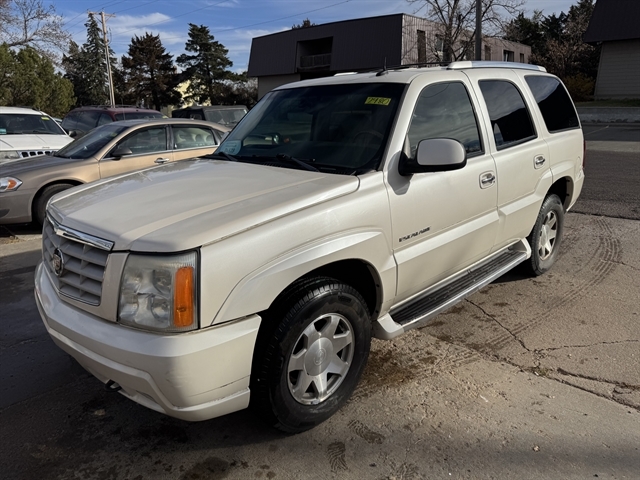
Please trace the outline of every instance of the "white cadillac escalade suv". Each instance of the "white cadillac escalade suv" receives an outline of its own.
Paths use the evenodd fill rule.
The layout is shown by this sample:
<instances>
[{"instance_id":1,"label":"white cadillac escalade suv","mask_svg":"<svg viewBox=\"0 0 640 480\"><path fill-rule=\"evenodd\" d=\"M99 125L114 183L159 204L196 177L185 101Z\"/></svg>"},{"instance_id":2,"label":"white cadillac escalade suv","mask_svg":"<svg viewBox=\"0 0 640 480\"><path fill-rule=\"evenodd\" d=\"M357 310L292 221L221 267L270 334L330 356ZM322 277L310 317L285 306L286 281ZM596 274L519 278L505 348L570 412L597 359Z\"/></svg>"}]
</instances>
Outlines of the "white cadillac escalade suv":
<instances>
[{"instance_id":1,"label":"white cadillac escalade suv","mask_svg":"<svg viewBox=\"0 0 640 480\"><path fill-rule=\"evenodd\" d=\"M563 217L579 196L583 183L583 137L576 111L562 83L539 67L512 63L456 62L445 68L410 68L330 77L282 86L263 97L210 157L173 163L70 189L52 198L43 231L43 260L36 271L35 299L52 340L110 388L149 408L184 420L205 420L251 406L273 425L291 433L311 428L335 413L353 393L367 360L372 336L388 340L420 325L522 262L536 276L552 267L562 240Z\"/></svg>"}]
</instances>

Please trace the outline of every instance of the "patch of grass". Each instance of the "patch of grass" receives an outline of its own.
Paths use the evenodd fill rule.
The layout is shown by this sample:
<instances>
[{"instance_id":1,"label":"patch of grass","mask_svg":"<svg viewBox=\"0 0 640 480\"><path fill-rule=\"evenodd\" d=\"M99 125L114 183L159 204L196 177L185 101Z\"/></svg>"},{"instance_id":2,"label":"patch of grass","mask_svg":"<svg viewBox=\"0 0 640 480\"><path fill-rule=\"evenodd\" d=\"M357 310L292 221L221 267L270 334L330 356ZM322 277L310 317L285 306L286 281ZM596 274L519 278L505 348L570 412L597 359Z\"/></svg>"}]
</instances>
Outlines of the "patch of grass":
<instances>
[{"instance_id":1,"label":"patch of grass","mask_svg":"<svg viewBox=\"0 0 640 480\"><path fill-rule=\"evenodd\" d=\"M609 100L597 100L581 102L577 102L574 104L578 107L640 107L640 99L622 99L616 100L613 99Z\"/></svg>"}]
</instances>

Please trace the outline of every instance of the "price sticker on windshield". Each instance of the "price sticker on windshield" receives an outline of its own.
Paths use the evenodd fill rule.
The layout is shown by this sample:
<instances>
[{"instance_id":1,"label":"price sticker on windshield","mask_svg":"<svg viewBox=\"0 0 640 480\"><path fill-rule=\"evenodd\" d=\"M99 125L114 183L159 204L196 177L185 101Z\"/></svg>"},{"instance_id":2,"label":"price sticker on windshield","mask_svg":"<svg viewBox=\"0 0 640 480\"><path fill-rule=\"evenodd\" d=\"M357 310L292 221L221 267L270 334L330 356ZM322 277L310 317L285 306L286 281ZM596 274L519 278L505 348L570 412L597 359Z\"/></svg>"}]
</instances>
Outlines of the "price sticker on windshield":
<instances>
[{"instance_id":1,"label":"price sticker on windshield","mask_svg":"<svg viewBox=\"0 0 640 480\"><path fill-rule=\"evenodd\" d=\"M379 97L368 97L365 102L365 104L376 105L382 105L387 106L391 103L391 98Z\"/></svg>"}]
</instances>

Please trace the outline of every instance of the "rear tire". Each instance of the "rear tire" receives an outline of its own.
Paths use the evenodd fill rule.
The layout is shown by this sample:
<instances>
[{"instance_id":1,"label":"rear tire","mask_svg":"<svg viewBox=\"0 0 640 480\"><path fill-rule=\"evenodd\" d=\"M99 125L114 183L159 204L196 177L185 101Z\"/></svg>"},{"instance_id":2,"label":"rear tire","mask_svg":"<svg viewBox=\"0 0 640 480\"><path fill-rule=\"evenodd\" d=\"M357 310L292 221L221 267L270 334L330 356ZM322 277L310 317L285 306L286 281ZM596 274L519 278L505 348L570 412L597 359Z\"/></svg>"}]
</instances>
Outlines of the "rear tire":
<instances>
[{"instance_id":1,"label":"rear tire","mask_svg":"<svg viewBox=\"0 0 640 480\"><path fill-rule=\"evenodd\" d=\"M299 282L265 315L254 352L251 385L251 406L263 419L276 428L289 433L298 433L312 428L326 420L341 408L351 395L357 385L367 361L371 342L371 323L365 301L354 288L327 277L319 277Z\"/></svg>"},{"instance_id":2,"label":"rear tire","mask_svg":"<svg viewBox=\"0 0 640 480\"><path fill-rule=\"evenodd\" d=\"M75 185L63 183L61 184L56 184L48 186L40 193L35 202L33 209L33 219L39 226L43 225L46 215L46 206L48 202L54 195L74 186Z\"/></svg>"},{"instance_id":3,"label":"rear tire","mask_svg":"<svg viewBox=\"0 0 640 480\"><path fill-rule=\"evenodd\" d=\"M553 194L546 197L542 205L532 232L527 238L532 250L531 258L525 264L529 273L535 276L541 275L550 269L556 261L562 238L564 218L564 208L558 196Z\"/></svg>"}]
</instances>

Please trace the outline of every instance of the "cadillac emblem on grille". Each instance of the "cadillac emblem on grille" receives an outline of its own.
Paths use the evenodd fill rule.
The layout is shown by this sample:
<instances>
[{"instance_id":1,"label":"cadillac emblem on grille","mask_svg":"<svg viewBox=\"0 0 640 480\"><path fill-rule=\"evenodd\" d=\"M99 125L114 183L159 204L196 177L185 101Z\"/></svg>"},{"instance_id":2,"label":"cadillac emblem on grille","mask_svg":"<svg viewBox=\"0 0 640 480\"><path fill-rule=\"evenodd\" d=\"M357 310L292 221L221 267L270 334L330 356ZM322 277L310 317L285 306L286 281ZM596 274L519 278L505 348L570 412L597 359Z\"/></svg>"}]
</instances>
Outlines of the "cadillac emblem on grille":
<instances>
[{"instance_id":1,"label":"cadillac emblem on grille","mask_svg":"<svg viewBox=\"0 0 640 480\"><path fill-rule=\"evenodd\" d=\"M64 270L64 259L63 254L59 248L56 248L53 253L51 260L51 266L55 275L60 278Z\"/></svg>"}]
</instances>

